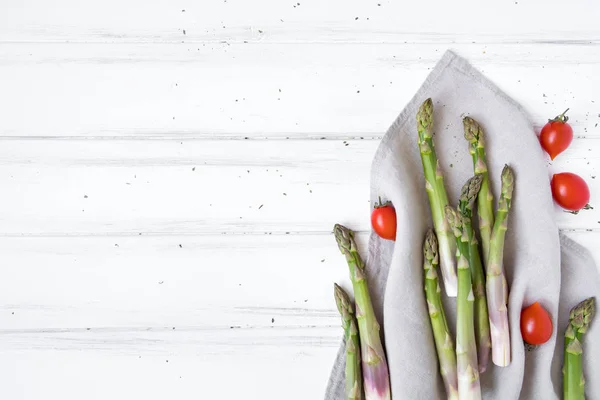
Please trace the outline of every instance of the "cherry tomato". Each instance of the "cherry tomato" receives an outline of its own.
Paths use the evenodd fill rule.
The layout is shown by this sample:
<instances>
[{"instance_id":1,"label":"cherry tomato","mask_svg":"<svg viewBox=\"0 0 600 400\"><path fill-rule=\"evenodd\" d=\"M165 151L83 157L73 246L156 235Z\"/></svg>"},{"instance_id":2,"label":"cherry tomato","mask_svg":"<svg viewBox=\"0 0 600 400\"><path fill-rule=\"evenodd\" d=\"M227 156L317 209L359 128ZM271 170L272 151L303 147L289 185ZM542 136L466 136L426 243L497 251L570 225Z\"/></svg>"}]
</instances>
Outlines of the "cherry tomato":
<instances>
[{"instance_id":1,"label":"cherry tomato","mask_svg":"<svg viewBox=\"0 0 600 400\"><path fill-rule=\"evenodd\" d=\"M397 225L396 213L390 202L382 203L381 198L379 203L375 205L371 215L371 223L374 230L378 235L384 239L395 241Z\"/></svg>"},{"instance_id":2,"label":"cherry tomato","mask_svg":"<svg viewBox=\"0 0 600 400\"><path fill-rule=\"evenodd\" d=\"M569 118L565 115L568 109L565 112L551 120L548 121L542 129L540 135L540 142L542 147L550 156L552 160L561 153L568 148L573 138L573 131L571 126L567 122Z\"/></svg>"},{"instance_id":3,"label":"cherry tomato","mask_svg":"<svg viewBox=\"0 0 600 400\"><path fill-rule=\"evenodd\" d=\"M553 175L551 183L552 194L554 199L558 205L567 210L576 211L589 207L588 203L590 199L590 191L585 181L579 176L572 173L565 172Z\"/></svg>"},{"instance_id":4,"label":"cherry tomato","mask_svg":"<svg viewBox=\"0 0 600 400\"><path fill-rule=\"evenodd\" d=\"M533 345L540 345L547 342L550 338L552 336L553 326L551 318L548 312L537 302L536 302L531 305L523 309L521 313L520 326L523 339L526 343Z\"/></svg>"}]
</instances>

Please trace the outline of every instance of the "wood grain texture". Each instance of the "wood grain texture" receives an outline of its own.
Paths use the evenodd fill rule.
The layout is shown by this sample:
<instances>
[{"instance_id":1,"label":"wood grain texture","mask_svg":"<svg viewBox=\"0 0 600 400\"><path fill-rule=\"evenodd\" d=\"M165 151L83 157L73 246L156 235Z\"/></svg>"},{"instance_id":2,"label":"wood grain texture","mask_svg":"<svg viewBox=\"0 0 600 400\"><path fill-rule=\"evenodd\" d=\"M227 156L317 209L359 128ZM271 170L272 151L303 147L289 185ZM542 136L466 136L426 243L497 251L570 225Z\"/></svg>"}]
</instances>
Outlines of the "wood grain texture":
<instances>
[{"instance_id":1,"label":"wood grain texture","mask_svg":"<svg viewBox=\"0 0 600 400\"><path fill-rule=\"evenodd\" d=\"M52 348L34 348L38 342L35 335L20 335L22 341L32 343L28 349L16 348L1 353L0 370L8 383L0 388L2 398L19 399L35 399L50 398L75 399L82 398L98 400L108 398L121 399L134 398L157 399L165 398L192 399L281 398L288 395L290 387L298 387L289 398L319 398L325 389L323 377L327 377L335 348L319 346L321 338L306 339L300 347L277 341L280 331L257 331L248 335L247 346L235 346L235 339L220 332L222 343L206 351L202 351L204 337L194 332L157 335L123 333L98 336L88 332L86 338L80 334L58 337ZM256 337L263 341L273 338L272 344L267 347L256 344ZM145 349L130 348L131 343L146 343ZM73 349L65 349L70 342L79 342ZM102 349L111 341L114 345L112 350ZM49 334L36 336L47 342ZM309 333L317 336L321 330L313 329ZM273 379L267 386L264 381Z\"/></svg>"},{"instance_id":2,"label":"wood grain texture","mask_svg":"<svg viewBox=\"0 0 600 400\"><path fill-rule=\"evenodd\" d=\"M142 396L155 399L168 394L182 398L280 398L289 396L289 389L301 376L304 383L293 392L292 398L318 398L322 395L330 366L341 339L339 320L331 293L334 280L348 287L347 268L335 245L333 235L322 235L201 237L146 237L36 238L2 239L0 250L4 279L0 280L0 370L7 383L0 387L1 398L37 399L42 398L122 398ZM600 239L599 233L570 233L570 237L590 248ZM267 394L263 393L266 376L275 378ZM367 234L359 234L359 247L365 247Z\"/></svg>"},{"instance_id":3,"label":"wood grain texture","mask_svg":"<svg viewBox=\"0 0 600 400\"><path fill-rule=\"evenodd\" d=\"M333 281L346 282L347 269L332 234L306 235L157 236L50 238L3 238L0 257L7 279L0 280L0 302L2 306L0 332L5 333L40 331L59 332L72 329L84 331L88 328L111 331L140 330L151 328L210 330L225 330L236 328L282 329L337 326L337 312L333 299ZM366 234L361 234L361 246L366 240Z\"/></svg>"},{"instance_id":4,"label":"wood grain texture","mask_svg":"<svg viewBox=\"0 0 600 400\"><path fill-rule=\"evenodd\" d=\"M275 35L271 41L288 43L309 42L345 43L350 42L380 42L401 43L412 37L412 41L423 43L439 37L454 36L470 43L474 38L490 42L523 42L544 43L555 41L568 44L573 42L596 43L599 37L596 17L600 8L598 4L583 0L570 2L568 7L558 0L544 2L544 7L534 1L506 2L489 5L472 0L456 2L400 3L389 0L350 1L338 0L323 2L316 0L297 1L261 0L230 0L180 1L175 4L167 0L156 0L149 2L143 0L88 2L61 0L49 4L35 0L27 0L5 5L0 21L0 35L4 41L38 41L129 42L173 43L188 39L202 41L229 39L241 41L250 39L263 40ZM556 17L558 10L565 24L548 24Z\"/></svg>"},{"instance_id":5,"label":"wood grain texture","mask_svg":"<svg viewBox=\"0 0 600 400\"><path fill-rule=\"evenodd\" d=\"M379 0L355 1L205 0L201 2L156 0L55 1L29 0L0 4L0 181L3 191L0 210L0 361L1 399L201 399L320 399L342 334L332 295L332 282L348 285L347 268L331 234L332 224L340 221L359 231L359 246L364 247L368 238L369 166L380 139L445 50L452 49L468 59L529 111L536 130L568 106L576 138L571 148L548 166L548 172L573 171L586 178L592 192L592 206L599 194L600 109L598 67L600 63L599 2L518 1L492 5L472 1L411 3ZM557 221L562 231L590 249L600 266L600 206L575 216L556 209ZM555 23L557 10L566 23Z\"/></svg>"},{"instance_id":6,"label":"wood grain texture","mask_svg":"<svg viewBox=\"0 0 600 400\"><path fill-rule=\"evenodd\" d=\"M1 398L93 398L161 398L168 394L181 398L285 398L291 385L301 376L304 382L291 397L316 398L323 391L331 363L340 339L339 318L333 300L333 282L347 283L347 269L331 235L255 236L231 236L225 237L152 237L30 238L13 238L0 241L0 262L5 266L0 286L0 371L7 381L0 388ZM265 379L270 377L276 381L265 386Z\"/></svg>"},{"instance_id":7,"label":"wood grain texture","mask_svg":"<svg viewBox=\"0 0 600 400\"><path fill-rule=\"evenodd\" d=\"M375 140L159 140L31 140L3 140L3 153L0 157L0 176L4 177L4 207L0 209L0 235L10 236L129 235L147 234L178 235L261 234L265 233L330 232L335 222L343 222L360 231L369 231L369 181L372 158L379 143ZM577 139L569 151L547 171L571 170L583 175L590 184L593 198L600 196L600 176L597 139ZM556 216L562 229L596 229L600 227L600 207L573 215L557 209ZM467 178L454 175L450 164L471 163L467 150L455 153L444 168L448 179L461 181Z\"/></svg>"},{"instance_id":8,"label":"wood grain texture","mask_svg":"<svg viewBox=\"0 0 600 400\"><path fill-rule=\"evenodd\" d=\"M328 43L304 44L224 43L123 44L103 43L8 43L0 46L0 87L11 96L0 96L0 106L4 111L0 137L23 137L182 138L355 138L380 138L423 81L445 50L452 49L465 57L528 110L537 132L546 121L569 107L571 120L577 137L600 137L600 99L597 95L600 82L597 72L600 64L600 46L585 44L501 44L457 43L451 38L429 44L336 44Z\"/></svg>"}]
</instances>

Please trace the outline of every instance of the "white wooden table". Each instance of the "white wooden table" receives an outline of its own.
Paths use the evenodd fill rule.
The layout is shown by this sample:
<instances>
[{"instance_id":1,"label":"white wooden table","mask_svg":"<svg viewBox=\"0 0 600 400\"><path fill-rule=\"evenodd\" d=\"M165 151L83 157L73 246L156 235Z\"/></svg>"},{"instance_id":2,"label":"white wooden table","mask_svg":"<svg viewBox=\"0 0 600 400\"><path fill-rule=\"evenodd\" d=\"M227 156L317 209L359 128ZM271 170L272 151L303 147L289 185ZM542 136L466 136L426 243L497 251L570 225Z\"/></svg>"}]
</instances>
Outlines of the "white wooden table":
<instances>
[{"instance_id":1,"label":"white wooden table","mask_svg":"<svg viewBox=\"0 0 600 400\"><path fill-rule=\"evenodd\" d=\"M378 141L446 49L452 49L468 59L531 112L537 128L568 107L576 137L570 149L549 166L549 172L574 171L589 181L594 209L575 216L556 210L561 229L600 256L600 172L599 168L600 134L600 7L598 2L510 1L485 8L477 2L393 2L389 0L347 0L57 1L53 2L5 0L0 3L0 261L0 399L321 399L342 332L332 296L332 282L345 282L348 272L330 231L336 221L357 229L364 244L369 228L369 166Z\"/></svg>"}]
</instances>

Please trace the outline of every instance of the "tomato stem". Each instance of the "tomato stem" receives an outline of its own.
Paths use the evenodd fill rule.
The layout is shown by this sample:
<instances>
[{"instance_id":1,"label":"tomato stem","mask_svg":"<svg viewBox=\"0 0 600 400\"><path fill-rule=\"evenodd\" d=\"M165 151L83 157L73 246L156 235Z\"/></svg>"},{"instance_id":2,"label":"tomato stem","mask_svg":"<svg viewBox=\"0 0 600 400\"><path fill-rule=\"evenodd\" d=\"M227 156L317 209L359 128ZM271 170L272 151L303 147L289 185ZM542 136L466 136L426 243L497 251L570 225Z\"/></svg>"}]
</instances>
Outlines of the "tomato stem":
<instances>
[{"instance_id":1,"label":"tomato stem","mask_svg":"<svg viewBox=\"0 0 600 400\"><path fill-rule=\"evenodd\" d=\"M569 118L566 114L569 110L571 108L567 108L563 113L557 116L553 119L549 119L549 122L560 122L565 123L567 122Z\"/></svg>"},{"instance_id":2,"label":"tomato stem","mask_svg":"<svg viewBox=\"0 0 600 400\"><path fill-rule=\"evenodd\" d=\"M384 207L388 206L392 204L391 201L386 201L384 204L380 196L379 197L379 202L375 204L374 209L375 207L375 209Z\"/></svg>"},{"instance_id":3,"label":"tomato stem","mask_svg":"<svg viewBox=\"0 0 600 400\"><path fill-rule=\"evenodd\" d=\"M571 211L566 210L564 211L575 215L576 215L582 210L587 210L594 209L589 203L587 204L579 210Z\"/></svg>"}]
</instances>

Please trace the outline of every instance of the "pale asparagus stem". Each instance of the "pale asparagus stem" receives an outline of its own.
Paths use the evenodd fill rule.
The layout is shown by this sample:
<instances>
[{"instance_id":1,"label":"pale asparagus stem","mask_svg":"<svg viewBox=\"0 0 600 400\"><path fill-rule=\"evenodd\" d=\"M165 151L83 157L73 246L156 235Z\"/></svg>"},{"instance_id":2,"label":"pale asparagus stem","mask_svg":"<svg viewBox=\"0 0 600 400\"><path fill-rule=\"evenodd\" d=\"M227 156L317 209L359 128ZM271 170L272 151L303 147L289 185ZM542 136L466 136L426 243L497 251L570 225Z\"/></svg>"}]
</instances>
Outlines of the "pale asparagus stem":
<instances>
[{"instance_id":1,"label":"pale asparagus stem","mask_svg":"<svg viewBox=\"0 0 600 400\"><path fill-rule=\"evenodd\" d=\"M478 351L478 358L479 372L483 373L487 368L491 346L490 331L490 327L487 301L485 293L485 284L484 273L480 256L478 242L473 230L472 223L472 217L474 204L481 194L480 188L483 181L482 175L476 175L463 186L459 201L459 205L463 221L463 228L466 232L469 248L469 262L475 299L474 303L475 325L475 333Z\"/></svg>"},{"instance_id":2,"label":"pale asparagus stem","mask_svg":"<svg viewBox=\"0 0 600 400\"><path fill-rule=\"evenodd\" d=\"M508 315L508 287L504 272L503 259L505 236L508 224L508 215L511 205L514 182L512 170L505 164L501 177L502 187L490 243L490 249L487 266L487 279L486 286L492 345L492 359L494 364L502 367L510 365L511 360L510 337Z\"/></svg>"},{"instance_id":3,"label":"pale asparagus stem","mask_svg":"<svg viewBox=\"0 0 600 400\"><path fill-rule=\"evenodd\" d=\"M346 360L345 368L346 390L346 400L363 400L363 388L361 368L360 348L357 324L355 317L353 304L346 292L338 285L334 283L334 295L337 307L341 316L346 345Z\"/></svg>"},{"instance_id":4,"label":"pale asparagus stem","mask_svg":"<svg viewBox=\"0 0 600 400\"><path fill-rule=\"evenodd\" d=\"M457 297L457 280L455 258L456 244L452 235L444 214L444 208L449 204L442 174L437 157L433 141L433 103L429 97L420 107L417 113L417 127L419 139L419 147L425 179L427 193L435 231L439 243L440 267L446 295L450 297Z\"/></svg>"},{"instance_id":5,"label":"pale asparagus stem","mask_svg":"<svg viewBox=\"0 0 600 400\"><path fill-rule=\"evenodd\" d=\"M453 230L456 239L457 247L458 294L457 301L456 342L458 385L459 400L481 400L481 389L479 375L474 323L474 295L471 280L471 274L468 257L469 251L468 237L463 227L462 215L448 205L445 210L448 221Z\"/></svg>"},{"instance_id":6,"label":"pale asparagus stem","mask_svg":"<svg viewBox=\"0 0 600 400\"><path fill-rule=\"evenodd\" d=\"M345 257L348 265L354 293L360 344L364 392L366 400L391 400L391 393L388 366L380 334L380 326L375 315L368 287L364 262L360 256L354 238L354 232L337 223L334 227L335 237L341 252Z\"/></svg>"},{"instance_id":7,"label":"pale asparagus stem","mask_svg":"<svg viewBox=\"0 0 600 400\"><path fill-rule=\"evenodd\" d=\"M494 224L494 218L493 195L490 187L488 170L486 162L486 158L484 142L483 130L479 124L473 119L468 117L463 118L464 132L464 137L469 143L469 150L473 159L474 173L482 176L481 190L477 199L478 210L479 228L482 246L484 264L487 263L492 228Z\"/></svg>"},{"instance_id":8,"label":"pale asparagus stem","mask_svg":"<svg viewBox=\"0 0 600 400\"><path fill-rule=\"evenodd\" d=\"M446 391L447 399L452 400L458 400L457 373L457 363L453 340L451 336L442 302L440 288L436 269L439 262L437 240L434 233L431 229L427 232L423 247L424 261L425 291L430 319L439 362L440 371Z\"/></svg>"},{"instance_id":9,"label":"pale asparagus stem","mask_svg":"<svg viewBox=\"0 0 600 400\"><path fill-rule=\"evenodd\" d=\"M564 353L563 378L563 386L564 400L585 400L585 378L583 372L583 345L582 340L584 335L592 321L595 313L595 299L592 297L583 301L571 309L569 323L565 332Z\"/></svg>"}]
</instances>

